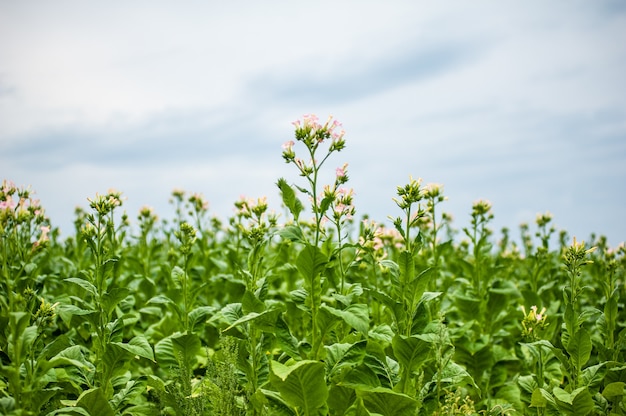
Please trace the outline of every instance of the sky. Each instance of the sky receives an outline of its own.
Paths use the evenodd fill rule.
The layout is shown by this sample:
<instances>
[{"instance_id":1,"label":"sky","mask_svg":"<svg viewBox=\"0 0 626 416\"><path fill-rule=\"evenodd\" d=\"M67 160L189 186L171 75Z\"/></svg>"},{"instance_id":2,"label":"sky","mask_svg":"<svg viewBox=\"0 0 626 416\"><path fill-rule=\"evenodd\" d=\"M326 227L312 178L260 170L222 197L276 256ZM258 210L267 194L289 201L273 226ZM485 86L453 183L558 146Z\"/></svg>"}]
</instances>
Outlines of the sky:
<instances>
[{"instance_id":1,"label":"sky","mask_svg":"<svg viewBox=\"0 0 626 416\"><path fill-rule=\"evenodd\" d=\"M0 2L0 177L33 189L62 237L72 235L75 206L88 207L87 199L113 188L124 193L124 208L133 222L142 206L151 206L162 219L173 216L170 195L174 188L201 193L209 201L210 213L226 220L239 197L267 197L272 209L283 214L276 182L282 176L293 184L303 184L294 167L283 163L281 145L294 137L291 122L310 112L325 120L330 114L344 124L346 149L331 156L325 165L330 173L347 162L350 187L354 188L357 217L365 214L391 227L388 217L401 215L393 200L397 186L406 184L411 176L443 185L447 199L440 208L453 215L455 229L469 226L472 202L487 198L493 205L495 239L506 226L516 238L521 222L533 226L537 213L552 212L554 227L582 240L594 233L606 236L613 247L626 239L626 3L618 0L494 1L282 1L167 1L86 2L62 0L58 1Z\"/></svg>"}]
</instances>

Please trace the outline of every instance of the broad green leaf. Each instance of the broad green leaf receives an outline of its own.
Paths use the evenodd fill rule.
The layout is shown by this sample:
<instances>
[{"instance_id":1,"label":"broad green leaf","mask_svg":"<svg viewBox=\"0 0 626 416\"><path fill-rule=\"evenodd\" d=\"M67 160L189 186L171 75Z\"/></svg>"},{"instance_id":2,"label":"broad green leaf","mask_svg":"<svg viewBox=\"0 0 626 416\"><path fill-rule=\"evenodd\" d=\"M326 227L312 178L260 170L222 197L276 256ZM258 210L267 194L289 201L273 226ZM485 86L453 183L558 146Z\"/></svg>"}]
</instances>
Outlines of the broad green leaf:
<instances>
[{"instance_id":1,"label":"broad green leaf","mask_svg":"<svg viewBox=\"0 0 626 416\"><path fill-rule=\"evenodd\" d=\"M175 302L171 299L165 295L161 294L154 297L148 300L147 303L158 304L175 304Z\"/></svg>"},{"instance_id":2,"label":"broad green leaf","mask_svg":"<svg viewBox=\"0 0 626 416\"><path fill-rule=\"evenodd\" d=\"M178 333L167 337L160 341L155 346L155 351L156 361L160 364L162 368L177 368L181 365L184 365L192 369L197 361L197 355L200 351L202 347L200 340L196 334L184 334Z\"/></svg>"},{"instance_id":3,"label":"broad green leaf","mask_svg":"<svg viewBox=\"0 0 626 416\"><path fill-rule=\"evenodd\" d=\"M623 396L625 395L625 391L626 383L622 382L612 382L614 383L609 383L604 389L602 392L602 395L607 398L611 398L619 396Z\"/></svg>"},{"instance_id":4,"label":"broad green leaf","mask_svg":"<svg viewBox=\"0 0 626 416\"><path fill-rule=\"evenodd\" d=\"M595 387L599 385L604 379L607 372L606 366L607 362L603 362L596 365L590 366L586 368L582 371L581 378L582 383L588 387Z\"/></svg>"},{"instance_id":5,"label":"broad green leaf","mask_svg":"<svg viewBox=\"0 0 626 416\"><path fill-rule=\"evenodd\" d=\"M94 314L97 312L92 309L84 309L72 304L61 304L55 309L59 316L66 325L70 325L73 316L82 316L87 315Z\"/></svg>"},{"instance_id":6,"label":"broad green leaf","mask_svg":"<svg viewBox=\"0 0 626 416\"><path fill-rule=\"evenodd\" d=\"M216 309L212 306L199 306L190 311L188 315L189 319L189 331L194 332L198 326L202 326L206 322L208 317L214 313Z\"/></svg>"},{"instance_id":7,"label":"broad green leaf","mask_svg":"<svg viewBox=\"0 0 626 416\"><path fill-rule=\"evenodd\" d=\"M269 409L272 416L296 416L296 413L283 398L278 392L264 389L259 389L264 395L267 401L267 405Z\"/></svg>"},{"instance_id":8,"label":"broad green leaf","mask_svg":"<svg viewBox=\"0 0 626 416\"><path fill-rule=\"evenodd\" d=\"M253 312L259 313L263 312L266 308L264 303L259 299L251 292L248 290L246 290L242 298L242 303L241 301L243 313L247 314Z\"/></svg>"},{"instance_id":9,"label":"broad green leaf","mask_svg":"<svg viewBox=\"0 0 626 416\"><path fill-rule=\"evenodd\" d=\"M385 324L381 324L373 327L368 333L368 337L377 341L383 345L390 345L392 341L394 334L393 330L389 325Z\"/></svg>"},{"instance_id":10,"label":"broad green leaf","mask_svg":"<svg viewBox=\"0 0 626 416\"><path fill-rule=\"evenodd\" d=\"M463 367L456 363L451 360L444 368L441 375L441 381L444 383L449 383L453 385L460 385L458 386L466 385L478 388L474 380L471 376ZM432 378L437 379L438 375Z\"/></svg>"},{"instance_id":11,"label":"broad green leaf","mask_svg":"<svg viewBox=\"0 0 626 416\"><path fill-rule=\"evenodd\" d=\"M357 398L354 402L351 407L347 409L344 415L345 416L370 416L371 414L365 407L361 398L357 397Z\"/></svg>"},{"instance_id":12,"label":"broad green leaf","mask_svg":"<svg viewBox=\"0 0 626 416\"><path fill-rule=\"evenodd\" d=\"M129 295L130 291L128 288L122 288L118 287L104 293L102 297L101 303L104 310L105 310L106 316L110 316L111 313L116 306Z\"/></svg>"},{"instance_id":13,"label":"broad green leaf","mask_svg":"<svg viewBox=\"0 0 626 416\"><path fill-rule=\"evenodd\" d=\"M105 352L102 358L104 373L103 380L110 380L113 376L117 375L126 368L126 363L132 359L132 354L128 351L117 344L119 343L111 343L107 344ZM110 386L103 386L105 395L113 393L109 390Z\"/></svg>"},{"instance_id":14,"label":"broad green leaf","mask_svg":"<svg viewBox=\"0 0 626 416\"><path fill-rule=\"evenodd\" d=\"M430 352L432 344L416 336L412 336L408 337L400 335L395 335L392 342L393 353L401 367L405 368L410 372L417 371L430 357Z\"/></svg>"},{"instance_id":15,"label":"broad green leaf","mask_svg":"<svg viewBox=\"0 0 626 416\"><path fill-rule=\"evenodd\" d=\"M79 396L77 403L77 407L85 408L91 415L106 416L115 416L115 414L100 388L94 388L86 391Z\"/></svg>"},{"instance_id":16,"label":"broad green leaf","mask_svg":"<svg viewBox=\"0 0 626 416\"><path fill-rule=\"evenodd\" d=\"M120 347L134 355L137 356L148 359L154 362L154 354L151 346L145 337L140 335L131 339L128 343L117 342L111 343Z\"/></svg>"},{"instance_id":17,"label":"broad green leaf","mask_svg":"<svg viewBox=\"0 0 626 416\"><path fill-rule=\"evenodd\" d=\"M76 284L85 290L89 293L94 296L97 296L97 288L91 283L87 280L82 278L78 278L70 277L72 278L68 278L64 279L64 281Z\"/></svg>"},{"instance_id":18,"label":"broad green leaf","mask_svg":"<svg viewBox=\"0 0 626 416\"><path fill-rule=\"evenodd\" d=\"M71 365L88 371L89 367L82 352L82 347L75 345L77 346L69 346L47 361L44 360L40 367L44 371L53 368Z\"/></svg>"},{"instance_id":19,"label":"broad green leaf","mask_svg":"<svg viewBox=\"0 0 626 416\"><path fill-rule=\"evenodd\" d=\"M115 412L121 412L124 406L131 401L136 397L146 390L147 379L145 376L141 376L133 380L129 380L124 387L117 392L110 401L111 406Z\"/></svg>"},{"instance_id":20,"label":"broad green leaf","mask_svg":"<svg viewBox=\"0 0 626 416\"><path fill-rule=\"evenodd\" d=\"M249 313L243 316L234 322L226 328L222 330L223 334L238 326L244 323L253 321L257 326L263 330L267 330L272 331L277 316L280 311L276 309L269 309L260 313L254 312Z\"/></svg>"},{"instance_id":21,"label":"broad green leaf","mask_svg":"<svg viewBox=\"0 0 626 416\"><path fill-rule=\"evenodd\" d=\"M186 278L186 274L184 270L180 267L178 266L174 266L171 271L171 279L182 287L184 279Z\"/></svg>"},{"instance_id":22,"label":"broad green leaf","mask_svg":"<svg viewBox=\"0 0 626 416\"><path fill-rule=\"evenodd\" d=\"M529 407L538 407L543 408L547 406L547 401L539 388L537 388L533 390Z\"/></svg>"},{"instance_id":23,"label":"broad green leaf","mask_svg":"<svg viewBox=\"0 0 626 416\"><path fill-rule=\"evenodd\" d=\"M592 347L591 337L586 329L580 327L570 338L566 349L570 356L571 361L574 367L578 370L582 369L585 364L589 361L591 355Z\"/></svg>"},{"instance_id":24,"label":"broad green leaf","mask_svg":"<svg viewBox=\"0 0 626 416\"><path fill-rule=\"evenodd\" d=\"M324 363L318 361L306 360L300 361L291 366L287 366L277 361L271 360L271 372L270 379L273 386L279 391L286 402L295 407L302 409L302 415L317 415L319 409L325 406L328 395L328 390L325 381Z\"/></svg>"},{"instance_id":25,"label":"broad green leaf","mask_svg":"<svg viewBox=\"0 0 626 416\"><path fill-rule=\"evenodd\" d=\"M320 309L325 309L331 314L340 318L350 326L363 334L367 334L369 327L369 309L367 305L363 304L353 304L342 310L334 308L323 304Z\"/></svg>"},{"instance_id":26,"label":"broad green leaf","mask_svg":"<svg viewBox=\"0 0 626 416\"><path fill-rule=\"evenodd\" d=\"M299 254L296 261L296 266L306 281L310 282L314 279L317 278L324 269L327 262L327 258L318 247L310 245L306 245Z\"/></svg>"},{"instance_id":27,"label":"broad green leaf","mask_svg":"<svg viewBox=\"0 0 626 416\"><path fill-rule=\"evenodd\" d=\"M399 393L383 387L377 387L365 390L357 390L357 395L361 398L366 409L371 413L376 413L385 416L414 416L418 407L418 402L414 399L407 395Z\"/></svg>"},{"instance_id":28,"label":"broad green leaf","mask_svg":"<svg viewBox=\"0 0 626 416\"><path fill-rule=\"evenodd\" d=\"M326 372L328 378L336 382L340 380L342 373L361 364L366 353L366 349L367 341L364 340L353 344L343 343L344 344L337 343L329 346L325 346L326 354L325 360Z\"/></svg>"},{"instance_id":29,"label":"broad green leaf","mask_svg":"<svg viewBox=\"0 0 626 416\"><path fill-rule=\"evenodd\" d=\"M302 230L299 226L295 225L288 225L283 228L278 234L283 238L295 242L304 243L306 242Z\"/></svg>"},{"instance_id":30,"label":"broad green leaf","mask_svg":"<svg viewBox=\"0 0 626 416\"><path fill-rule=\"evenodd\" d=\"M328 407L331 415L332 414L344 415L347 410L354 402L356 398L356 394L355 390L351 388L338 385L332 385L330 389L329 394L327 401Z\"/></svg>"},{"instance_id":31,"label":"broad green leaf","mask_svg":"<svg viewBox=\"0 0 626 416\"><path fill-rule=\"evenodd\" d=\"M594 403L590 391L585 387L581 387L575 390L570 393L558 387L554 387L553 392L556 402L556 403L560 411L565 414L575 416L584 416L590 413L594 406Z\"/></svg>"}]
</instances>

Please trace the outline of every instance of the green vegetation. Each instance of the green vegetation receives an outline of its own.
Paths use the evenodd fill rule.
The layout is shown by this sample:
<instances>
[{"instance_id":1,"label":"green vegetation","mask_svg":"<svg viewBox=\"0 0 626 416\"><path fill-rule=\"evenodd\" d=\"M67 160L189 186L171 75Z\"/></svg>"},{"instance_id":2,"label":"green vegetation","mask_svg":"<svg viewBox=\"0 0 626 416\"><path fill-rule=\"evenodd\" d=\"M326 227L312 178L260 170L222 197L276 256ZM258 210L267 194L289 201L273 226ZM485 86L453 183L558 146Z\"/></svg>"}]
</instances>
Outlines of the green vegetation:
<instances>
[{"instance_id":1,"label":"green vegetation","mask_svg":"<svg viewBox=\"0 0 626 416\"><path fill-rule=\"evenodd\" d=\"M133 227L122 209L123 196L114 190L89 200L89 210L76 210L76 235L61 241L30 190L4 180L0 194L0 415L392 415L626 415L626 322L624 280L626 249L608 247L605 239L593 237L593 247L554 230L549 213L537 216L536 230L521 226L521 247L511 240L507 229L496 244L491 228L491 204L481 200L472 205L469 226L456 231L441 206L445 199L442 186L411 179L395 193L398 212L388 228L366 218L357 223L346 165L337 169L331 184L321 184L324 163L346 146L340 124L330 118L323 125L312 115L294 123L296 141L283 145L283 159L297 170L297 181L277 180L285 211L281 216L270 213L265 198L235 201L236 213L225 222L211 216L203 196L175 190L171 200L175 214L172 221L160 221L149 207L141 210ZM297 158L295 145L303 147L306 159Z\"/></svg>"}]
</instances>

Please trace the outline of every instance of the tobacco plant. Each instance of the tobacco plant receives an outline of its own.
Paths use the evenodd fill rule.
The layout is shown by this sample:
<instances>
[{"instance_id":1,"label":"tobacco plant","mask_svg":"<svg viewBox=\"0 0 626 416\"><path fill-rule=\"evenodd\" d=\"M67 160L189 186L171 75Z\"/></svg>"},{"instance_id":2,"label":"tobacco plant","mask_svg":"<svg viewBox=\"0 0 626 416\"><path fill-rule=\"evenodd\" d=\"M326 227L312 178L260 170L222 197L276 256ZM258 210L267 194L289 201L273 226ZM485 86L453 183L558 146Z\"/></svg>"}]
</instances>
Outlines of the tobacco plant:
<instances>
[{"instance_id":1,"label":"tobacco plant","mask_svg":"<svg viewBox=\"0 0 626 416\"><path fill-rule=\"evenodd\" d=\"M554 228L551 213L538 214L533 227L522 223L518 236L506 227L498 237L490 227L494 216L490 202L480 199L470 206L468 220L457 228L451 216L443 211L443 186L411 178L388 196L400 210L385 223L366 216L356 219L355 191L348 187L348 164L339 162L334 169L327 166L347 145L342 125L330 116L324 123L312 114L294 122L295 138L283 144L282 159L296 170L293 179L280 178L277 183L283 206L275 214L264 196L235 200L235 214L224 220L212 216L204 196L178 189L171 194L173 217L161 217L147 206L138 211L134 225L122 210L123 196L114 190L87 200L89 207L75 210L75 233L61 240L31 190L3 181L0 196L0 415L330 415L334 416L525 415L626 415L626 321L624 279L626 252L623 244L611 249L604 238L591 235L587 245Z\"/></svg>"}]
</instances>

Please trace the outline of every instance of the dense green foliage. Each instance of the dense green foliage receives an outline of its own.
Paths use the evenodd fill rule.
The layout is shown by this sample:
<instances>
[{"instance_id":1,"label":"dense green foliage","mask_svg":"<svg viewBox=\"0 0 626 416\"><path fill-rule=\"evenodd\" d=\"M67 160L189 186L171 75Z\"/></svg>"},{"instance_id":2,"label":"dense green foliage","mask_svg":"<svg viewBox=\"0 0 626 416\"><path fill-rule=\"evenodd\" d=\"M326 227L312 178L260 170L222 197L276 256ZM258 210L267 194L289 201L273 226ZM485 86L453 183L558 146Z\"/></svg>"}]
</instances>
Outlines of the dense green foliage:
<instances>
[{"instance_id":1,"label":"dense green foliage","mask_svg":"<svg viewBox=\"0 0 626 416\"><path fill-rule=\"evenodd\" d=\"M395 194L400 216L391 218L392 227L384 227L368 219L355 223L351 191L342 187L348 181L346 165L336 170L334 183L320 186L317 174L330 155L345 148L343 134L331 119L323 125L310 115L296 125L296 138L308 153L309 162L296 158L293 141L284 146L283 159L297 168L301 183L277 182L286 212L279 217L269 212L265 199L236 201L236 213L225 222L211 217L202 195L173 192L174 219L161 222L149 208L142 209L134 226L121 211L122 196L114 191L91 198L89 210L76 211L76 236L61 240L28 190L4 181L0 196L0 413L8 415L290 415L626 415L626 321L624 284L625 248L609 249L604 239L592 237L594 248L553 230L549 214L539 215L535 227L521 226L521 244L514 243L504 229L497 244L489 227L492 217L488 201L475 202L468 227L453 230L450 216L438 211L445 199L441 187L412 179Z\"/></svg>"}]
</instances>

